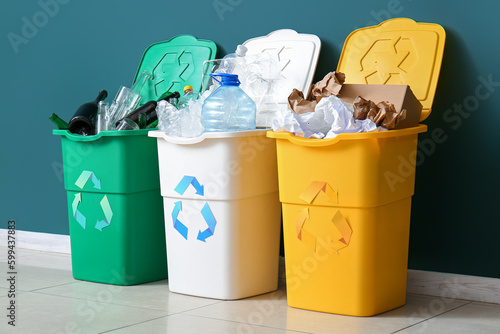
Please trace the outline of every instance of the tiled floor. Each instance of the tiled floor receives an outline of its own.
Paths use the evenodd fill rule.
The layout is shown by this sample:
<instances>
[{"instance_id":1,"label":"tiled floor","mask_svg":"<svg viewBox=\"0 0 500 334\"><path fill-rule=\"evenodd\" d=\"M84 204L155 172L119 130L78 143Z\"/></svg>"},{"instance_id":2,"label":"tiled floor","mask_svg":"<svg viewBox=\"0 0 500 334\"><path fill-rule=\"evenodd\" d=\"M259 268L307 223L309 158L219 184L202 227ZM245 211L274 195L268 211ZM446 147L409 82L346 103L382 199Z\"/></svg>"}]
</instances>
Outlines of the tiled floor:
<instances>
[{"instance_id":1,"label":"tiled floor","mask_svg":"<svg viewBox=\"0 0 500 334\"><path fill-rule=\"evenodd\" d=\"M71 257L67 255L17 249L16 327L8 326L7 309L9 304L7 274L7 249L0 246L0 310L5 314L1 314L0 333L58 334L71 333L153 334L158 333L256 333L260 334L291 333L458 333L500 333L500 305L448 299L418 295L408 295L405 306L378 316L363 318L335 315L296 309L287 306L284 285L276 292L237 301L223 301L187 296L168 292L168 281L125 287L106 285L74 280L71 274Z\"/></svg>"}]
</instances>

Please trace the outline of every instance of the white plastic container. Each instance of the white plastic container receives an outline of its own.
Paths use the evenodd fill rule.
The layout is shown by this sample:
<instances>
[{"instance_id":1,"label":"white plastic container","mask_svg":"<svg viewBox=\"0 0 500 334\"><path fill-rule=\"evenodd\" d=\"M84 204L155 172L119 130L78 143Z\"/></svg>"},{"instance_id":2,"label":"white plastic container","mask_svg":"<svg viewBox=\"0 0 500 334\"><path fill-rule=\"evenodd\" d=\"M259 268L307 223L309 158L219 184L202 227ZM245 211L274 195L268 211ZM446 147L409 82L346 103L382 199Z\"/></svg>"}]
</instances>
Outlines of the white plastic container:
<instances>
[{"instance_id":1,"label":"white plastic container","mask_svg":"<svg viewBox=\"0 0 500 334\"><path fill-rule=\"evenodd\" d=\"M206 133L196 138L167 137L162 131L150 131L149 136L158 138L158 146L161 192L164 199L169 287L172 292L219 299L239 299L277 290L278 280L281 210L278 194L276 152L275 141L266 137L266 130Z\"/></svg>"}]
</instances>

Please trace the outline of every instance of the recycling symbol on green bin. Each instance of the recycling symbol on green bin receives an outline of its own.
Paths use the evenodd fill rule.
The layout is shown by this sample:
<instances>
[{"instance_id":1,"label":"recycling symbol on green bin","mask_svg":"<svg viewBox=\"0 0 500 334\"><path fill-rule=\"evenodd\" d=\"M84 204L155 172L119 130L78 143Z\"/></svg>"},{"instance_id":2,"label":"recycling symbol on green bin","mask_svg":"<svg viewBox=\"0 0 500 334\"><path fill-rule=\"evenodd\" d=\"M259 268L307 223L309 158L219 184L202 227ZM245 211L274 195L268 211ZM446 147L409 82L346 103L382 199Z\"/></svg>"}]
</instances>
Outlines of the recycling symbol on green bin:
<instances>
[{"instance_id":1,"label":"recycling symbol on green bin","mask_svg":"<svg viewBox=\"0 0 500 334\"><path fill-rule=\"evenodd\" d=\"M104 228L110 226L113 215L107 196L105 194L100 202L100 205L104 214L105 218L97 221L94 227L100 231ZM95 189L101 189L101 182L96 176L93 172L84 170L79 177L75 183L75 185L81 189L83 189L89 179L93 182ZM74 199L72 204L72 208L73 216L82 227L86 230L86 224L87 218L78 210L78 206L81 201L82 203L82 193L77 193Z\"/></svg>"}]
</instances>

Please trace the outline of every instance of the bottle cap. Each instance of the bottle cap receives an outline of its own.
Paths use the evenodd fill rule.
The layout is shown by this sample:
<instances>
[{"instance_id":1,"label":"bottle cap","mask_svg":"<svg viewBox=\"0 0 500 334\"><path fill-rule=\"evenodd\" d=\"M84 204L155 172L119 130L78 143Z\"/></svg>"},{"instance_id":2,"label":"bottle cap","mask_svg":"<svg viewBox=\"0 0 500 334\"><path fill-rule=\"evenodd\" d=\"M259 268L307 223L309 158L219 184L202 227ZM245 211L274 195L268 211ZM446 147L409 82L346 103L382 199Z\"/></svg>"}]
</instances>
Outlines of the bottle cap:
<instances>
[{"instance_id":1,"label":"bottle cap","mask_svg":"<svg viewBox=\"0 0 500 334\"><path fill-rule=\"evenodd\" d=\"M215 80L220 83L221 86L238 86L240 85L240 81L238 79L238 75L234 74L224 73L211 73L210 76Z\"/></svg>"},{"instance_id":2,"label":"bottle cap","mask_svg":"<svg viewBox=\"0 0 500 334\"><path fill-rule=\"evenodd\" d=\"M193 90L193 87L190 85L185 85L183 89L183 90L185 94L187 90Z\"/></svg>"},{"instance_id":3,"label":"bottle cap","mask_svg":"<svg viewBox=\"0 0 500 334\"><path fill-rule=\"evenodd\" d=\"M236 49L235 53L237 56L244 57L246 54L248 50L246 46L242 45L238 45Z\"/></svg>"}]
</instances>

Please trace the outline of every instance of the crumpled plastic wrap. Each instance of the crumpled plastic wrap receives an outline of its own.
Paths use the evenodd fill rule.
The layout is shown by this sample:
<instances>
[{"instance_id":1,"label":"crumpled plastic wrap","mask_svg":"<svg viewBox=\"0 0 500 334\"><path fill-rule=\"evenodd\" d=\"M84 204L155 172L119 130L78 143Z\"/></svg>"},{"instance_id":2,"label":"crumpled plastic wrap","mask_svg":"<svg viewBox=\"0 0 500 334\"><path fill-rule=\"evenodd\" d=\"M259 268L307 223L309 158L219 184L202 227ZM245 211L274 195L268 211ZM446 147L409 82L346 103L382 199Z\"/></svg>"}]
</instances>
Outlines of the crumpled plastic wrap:
<instances>
[{"instance_id":1,"label":"crumpled plastic wrap","mask_svg":"<svg viewBox=\"0 0 500 334\"><path fill-rule=\"evenodd\" d=\"M217 87L212 86L207 90L196 100L188 102L188 107L179 109L165 101L159 101L156 109L158 116L158 128L169 136L189 138L200 136L203 132L204 128L201 122L201 113L203 104L207 97L214 92Z\"/></svg>"},{"instance_id":2,"label":"crumpled plastic wrap","mask_svg":"<svg viewBox=\"0 0 500 334\"><path fill-rule=\"evenodd\" d=\"M393 129L397 126L398 122L406 118L406 110L404 109L399 112L396 111L394 104L384 101L377 104L370 100L367 100L359 96L354 100L353 106L354 110L353 115L355 119L362 120L369 119L373 121L378 126L382 126L388 129Z\"/></svg>"},{"instance_id":3,"label":"crumpled plastic wrap","mask_svg":"<svg viewBox=\"0 0 500 334\"><path fill-rule=\"evenodd\" d=\"M320 139L325 138L334 138L337 134L342 133L369 132L378 130L376 125L371 119L359 120L354 120L352 105L347 104L334 95L322 98L315 106L314 112L309 112L298 114L287 108L283 108L278 111L275 116L272 123L273 131L280 132L290 132L297 136Z\"/></svg>"}]
</instances>

